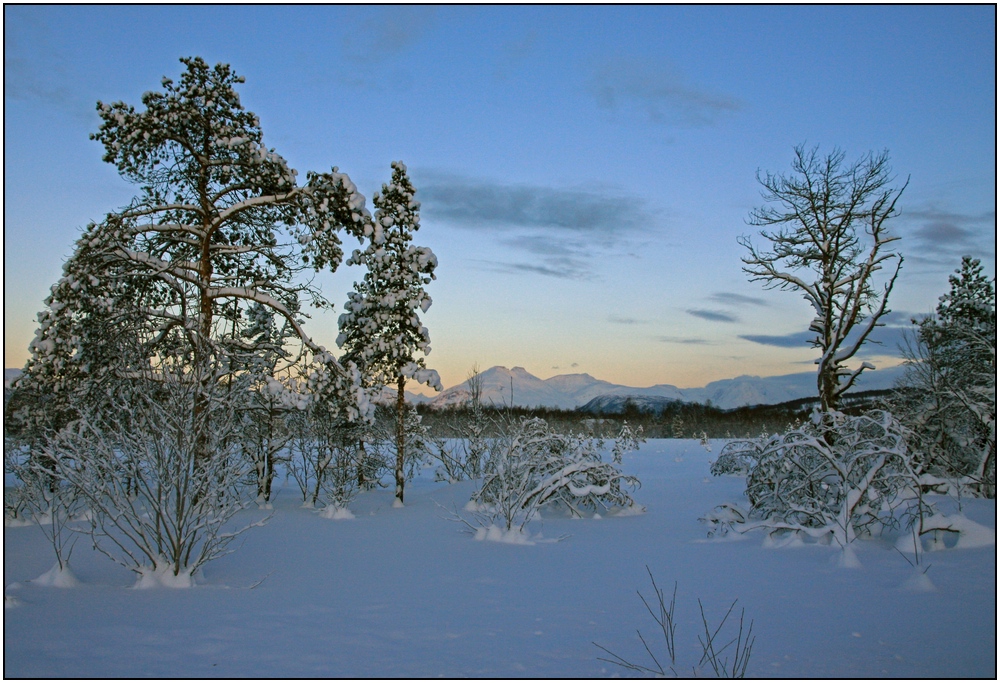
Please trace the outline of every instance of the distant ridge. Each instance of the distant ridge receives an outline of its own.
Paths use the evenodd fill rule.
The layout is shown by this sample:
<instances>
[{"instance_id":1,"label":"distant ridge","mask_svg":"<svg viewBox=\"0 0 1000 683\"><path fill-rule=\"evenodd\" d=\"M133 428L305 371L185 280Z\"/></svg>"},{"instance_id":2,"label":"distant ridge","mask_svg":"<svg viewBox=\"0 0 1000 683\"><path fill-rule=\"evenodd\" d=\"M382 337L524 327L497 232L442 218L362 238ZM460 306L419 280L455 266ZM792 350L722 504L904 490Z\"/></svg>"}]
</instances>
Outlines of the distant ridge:
<instances>
[{"instance_id":1,"label":"distant ridge","mask_svg":"<svg viewBox=\"0 0 1000 683\"><path fill-rule=\"evenodd\" d=\"M701 388L681 389L673 385L663 384L642 388L618 385L583 374L558 375L543 381L521 367L509 368L494 366L480 373L482 384L482 401L488 405L575 409L586 405L599 397L614 396L623 401L628 398L653 404L680 401L691 403L708 403L723 410L756 405L773 405L810 397L816 394L816 374L809 372L770 377L744 376L712 382ZM882 370L869 370L861 376L855 388L858 392L889 389L903 373L904 367L899 366ZM436 408L461 405L469 400L468 382L447 389L426 403Z\"/></svg>"},{"instance_id":2,"label":"distant ridge","mask_svg":"<svg viewBox=\"0 0 1000 683\"><path fill-rule=\"evenodd\" d=\"M615 397L622 402L630 397L635 402L662 405L674 401L693 403L708 403L723 410L756 405L774 405L816 396L816 376L813 371L772 377L744 376L712 382L704 387L683 389L665 383L641 388L614 384L583 373L558 375L542 381L522 367L493 366L479 374L482 380L482 400L487 405L573 409L582 407L600 397ZM862 374L854 389L858 392L890 389L905 371L903 365L881 370L870 370ZM407 393L407 399L412 403L425 403L436 408L461 405L469 400L468 383L464 382L445 390L433 398ZM22 372L18 369L7 368L4 372L5 387ZM386 391L383 400L394 400L394 389L391 397ZM610 398L604 401L610 405Z\"/></svg>"}]
</instances>

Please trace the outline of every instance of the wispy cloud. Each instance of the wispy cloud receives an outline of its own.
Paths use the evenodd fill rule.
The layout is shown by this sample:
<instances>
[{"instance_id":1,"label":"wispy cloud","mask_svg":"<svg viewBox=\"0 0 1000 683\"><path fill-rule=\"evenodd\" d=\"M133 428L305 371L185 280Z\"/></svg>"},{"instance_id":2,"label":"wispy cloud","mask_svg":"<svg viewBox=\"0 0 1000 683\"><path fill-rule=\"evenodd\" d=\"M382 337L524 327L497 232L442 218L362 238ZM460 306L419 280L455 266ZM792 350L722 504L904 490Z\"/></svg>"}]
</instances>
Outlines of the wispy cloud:
<instances>
[{"instance_id":1,"label":"wispy cloud","mask_svg":"<svg viewBox=\"0 0 1000 683\"><path fill-rule=\"evenodd\" d=\"M699 309L688 309L686 312L690 315L707 320L715 322L721 322L732 323L739 322L739 318L731 314L722 311Z\"/></svg>"},{"instance_id":2,"label":"wispy cloud","mask_svg":"<svg viewBox=\"0 0 1000 683\"><path fill-rule=\"evenodd\" d=\"M506 184L435 173L425 173L420 198L427 215L462 227L531 228L550 228L607 235L640 227L654 217L641 199L621 194L540 186Z\"/></svg>"},{"instance_id":3,"label":"wispy cloud","mask_svg":"<svg viewBox=\"0 0 1000 683\"><path fill-rule=\"evenodd\" d=\"M344 30L340 38L342 60L334 60L331 66L333 76L341 85L358 90L383 91L393 88L395 92L406 91L412 79L406 71L406 63L402 58L426 33L435 13L435 8L411 6L353 8L344 22Z\"/></svg>"},{"instance_id":4,"label":"wispy cloud","mask_svg":"<svg viewBox=\"0 0 1000 683\"><path fill-rule=\"evenodd\" d=\"M943 209L934 205L928 205L922 208L906 210L899 218L902 228L896 232L904 237L904 253L907 259L941 265L957 264L961 256L968 254L978 257L995 256L996 211L977 213L962 213Z\"/></svg>"},{"instance_id":5,"label":"wispy cloud","mask_svg":"<svg viewBox=\"0 0 1000 683\"><path fill-rule=\"evenodd\" d=\"M590 280L596 277L586 261L568 258L547 258L538 263L518 263L506 261L479 261L489 269L495 272L514 274L522 274L527 273L569 280Z\"/></svg>"},{"instance_id":6,"label":"wispy cloud","mask_svg":"<svg viewBox=\"0 0 1000 683\"><path fill-rule=\"evenodd\" d=\"M759 344L787 348L808 348L815 334L807 331L808 332L799 332L783 335L739 335L739 338Z\"/></svg>"},{"instance_id":7,"label":"wispy cloud","mask_svg":"<svg viewBox=\"0 0 1000 683\"><path fill-rule=\"evenodd\" d=\"M434 13L434 7L394 6L386 8L368 8L364 16L351 23L342 39L342 47L345 58L359 64L374 64L390 60L416 43L424 33Z\"/></svg>"},{"instance_id":8,"label":"wispy cloud","mask_svg":"<svg viewBox=\"0 0 1000 683\"><path fill-rule=\"evenodd\" d=\"M57 109L90 123L97 118L94 108L95 101L84 95L75 87L80 79L74 75L72 66L65 57L61 48L52 36L48 26L31 13L32 8L18 7L4 7L4 99L26 102L32 102Z\"/></svg>"},{"instance_id":9,"label":"wispy cloud","mask_svg":"<svg viewBox=\"0 0 1000 683\"><path fill-rule=\"evenodd\" d=\"M709 345L713 342L702 338L690 338L671 336L659 336L655 338L655 340L664 343L673 344L696 345Z\"/></svg>"},{"instance_id":10,"label":"wispy cloud","mask_svg":"<svg viewBox=\"0 0 1000 683\"><path fill-rule=\"evenodd\" d=\"M709 296L710 299L723 304L730 305L745 305L768 306L768 302L762 299L741 294L728 292L716 292Z\"/></svg>"},{"instance_id":11,"label":"wispy cloud","mask_svg":"<svg viewBox=\"0 0 1000 683\"><path fill-rule=\"evenodd\" d=\"M526 272L565 279L590 279L595 276L595 244L604 247L601 256L605 258L629 247L629 236L656 223L656 216L642 199L624 194L521 184L509 184L434 172L419 173L420 197L424 218L450 224L458 228L489 231L500 244L525 254L528 258L526 263L494 262L491 269L499 272L522 273Z\"/></svg>"},{"instance_id":12,"label":"wispy cloud","mask_svg":"<svg viewBox=\"0 0 1000 683\"><path fill-rule=\"evenodd\" d=\"M631 326L645 324L647 321L629 317L614 315L608 315L608 322L616 324L627 325Z\"/></svg>"},{"instance_id":13,"label":"wispy cloud","mask_svg":"<svg viewBox=\"0 0 1000 683\"><path fill-rule=\"evenodd\" d=\"M618 57L606 60L594 68L590 77L589 87L599 106L611 110L634 108L646 115L650 121L659 124L669 124L689 127L712 124L720 114L737 111L742 106L738 100L726 95L714 93L687 82L676 69L648 60Z\"/></svg>"},{"instance_id":14,"label":"wispy cloud","mask_svg":"<svg viewBox=\"0 0 1000 683\"><path fill-rule=\"evenodd\" d=\"M888 314L883 319L885 324L873 330L868 339L856 356L857 360L880 356L900 356L900 348L905 346L907 335L912 333L911 314L900 312ZM759 344L784 348L810 349L817 334L807 331L779 335L739 335L739 338ZM849 335L846 345L856 338L856 333L861 331L856 327L855 334Z\"/></svg>"}]
</instances>

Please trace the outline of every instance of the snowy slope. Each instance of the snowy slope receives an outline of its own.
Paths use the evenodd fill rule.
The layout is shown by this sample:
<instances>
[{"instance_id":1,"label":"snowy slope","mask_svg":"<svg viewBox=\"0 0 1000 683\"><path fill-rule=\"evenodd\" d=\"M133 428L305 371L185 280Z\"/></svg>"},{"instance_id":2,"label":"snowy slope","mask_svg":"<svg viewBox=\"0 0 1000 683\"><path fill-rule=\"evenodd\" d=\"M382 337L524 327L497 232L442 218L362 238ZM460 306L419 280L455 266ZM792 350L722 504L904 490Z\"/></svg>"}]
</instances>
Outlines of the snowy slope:
<instances>
[{"instance_id":1,"label":"snowy slope","mask_svg":"<svg viewBox=\"0 0 1000 683\"><path fill-rule=\"evenodd\" d=\"M709 460L716 456L691 440L654 440L624 458L624 470L643 481L634 496L648 511L639 516L571 519L550 512L530 528L537 542L529 546L475 541L447 516L470 498L472 483L440 484L426 471L407 488L407 506L393 509L391 489L362 494L351 506L356 519L334 521L300 507L294 483L282 488L269 524L249 532L236 552L206 566L203 584L188 590L161 588L134 590L130 573L93 550L84 538L70 560L81 585L74 588L47 587L34 580L52 567L51 551L38 527L8 527L4 534L4 591L15 603L5 610L4 675L11 678L346 678L373 677L606 678L630 673L601 660L593 641L631 660L649 663L635 630L639 629L659 656L664 647L636 591L652 598L647 566L668 597L677 581L677 665L682 676L690 676L700 657L698 598L714 626L736 598L756 636L747 677L826 678L993 678L996 674L996 546L927 552L929 592L915 592L914 571L886 538L855 542L860 569L837 567L838 549L829 546L769 547L758 534L731 541L710 541L697 518L724 501L744 501L742 479L709 476ZM963 500L966 516L996 529L996 501ZM263 511L247 510L244 521L263 518Z\"/></svg>"},{"instance_id":2,"label":"snowy slope","mask_svg":"<svg viewBox=\"0 0 1000 683\"><path fill-rule=\"evenodd\" d=\"M624 412L627 405L631 405L641 412L659 413L671 405L677 403L676 399L657 396L647 396L635 394L606 394L594 398L579 408L580 410L597 414L615 414Z\"/></svg>"},{"instance_id":3,"label":"snowy slope","mask_svg":"<svg viewBox=\"0 0 1000 683\"><path fill-rule=\"evenodd\" d=\"M514 405L529 407L549 407L570 409L582 406L597 397L610 395L655 397L697 403L711 402L714 406L725 409L762 404L775 404L816 395L815 372L800 373L771 377L745 376L713 382L702 388L680 389L672 385L662 384L644 388L619 385L595 378L588 374L565 374L542 380L520 367L509 370L501 366L495 366L481 373L483 380L482 400L487 404L510 405L512 393ZM857 385L857 391L890 388L902 372L902 367L870 371L863 374ZM461 404L469 399L467 381L444 391L429 402L431 406L442 407Z\"/></svg>"}]
</instances>

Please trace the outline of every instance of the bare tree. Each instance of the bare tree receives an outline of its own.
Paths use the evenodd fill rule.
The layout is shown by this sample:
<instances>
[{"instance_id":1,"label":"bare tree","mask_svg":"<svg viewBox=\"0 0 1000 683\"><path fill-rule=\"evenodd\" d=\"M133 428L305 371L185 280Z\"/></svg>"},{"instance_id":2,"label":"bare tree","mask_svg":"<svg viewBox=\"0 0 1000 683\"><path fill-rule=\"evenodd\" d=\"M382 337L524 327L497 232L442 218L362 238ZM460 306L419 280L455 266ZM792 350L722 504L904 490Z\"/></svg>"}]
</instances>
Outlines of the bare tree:
<instances>
[{"instance_id":1,"label":"bare tree","mask_svg":"<svg viewBox=\"0 0 1000 683\"><path fill-rule=\"evenodd\" d=\"M763 228L759 234L773 247L768 252L757 248L746 235L738 240L750 253L742 259L751 281L764 281L765 287L799 291L814 309L816 315L808 329L815 334L810 343L820 350L817 385L823 412L837 409L842 395L850 389L863 371L875 367L866 362L851 371L844 364L855 356L888 311L887 302L904 258L888 246L899 238L887 233L886 222L898 214L896 204L908 182L898 189L893 188L888 151L875 155L870 152L852 164L844 164L844 152L837 149L825 156L797 146L791 175L757 173L764 199L771 204L752 210L748 223ZM876 284L876 275L884 268L893 272L880 289Z\"/></svg>"}]
</instances>

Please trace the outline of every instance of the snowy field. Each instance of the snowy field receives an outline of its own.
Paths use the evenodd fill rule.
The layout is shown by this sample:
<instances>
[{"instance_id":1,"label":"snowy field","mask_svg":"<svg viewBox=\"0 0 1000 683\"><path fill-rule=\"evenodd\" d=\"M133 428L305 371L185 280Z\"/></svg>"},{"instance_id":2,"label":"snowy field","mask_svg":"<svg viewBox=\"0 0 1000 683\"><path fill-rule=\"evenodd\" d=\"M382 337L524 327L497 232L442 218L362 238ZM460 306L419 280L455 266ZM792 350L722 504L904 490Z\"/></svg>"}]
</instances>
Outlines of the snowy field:
<instances>
[{"instance_id":1,"label":"snowy field","mask_svg":"<svg viewBox=\"0 0 1000 683\"><path fill-rule=\"evenodd\" d=\"M603 660L595 642L634 662L649 664L635 631L638 627L660 657L663 641L636 592L653 597L646 566L668 595L677 581L677 671L689 677L701 654L699 597L710 622L717 622L735 598L753 624L756 641L746 673L751 677L996 677L996 545L926 552L930 584L914 581L915 571L886 538L856 542L860 568L839 567L840 551L829 546L767 547L760 532L734 540L709 540L698 518L720 502L743 502L741 478L709 476L709 460L717 456L721 441L709 453L694 440L652 440L625 457L623 470L643 481L634 497L648 512L634 516L573 519L546 514L531 526L535 544L518 545L476 540L448 516L465 505L475 485L435 483L430 468L408 486L405 508L393 508L391 489L361 494L351 506L355 519L333 520L301 507L296 485L285 482L268 525L248 531L238 551L206 566L198 586L191 589L132 589L134 577L80 540L70 561L80 585L72 588L45 587L35 580L53 566L52 549L36 527L8 527L4 535L5 622L4 676L13 677L611 677L630 673ZM964 500L965 515L996 532L996 501ZM248 520L265 515L255 509L242 514Z\"/></svg>"}]
</instances>

